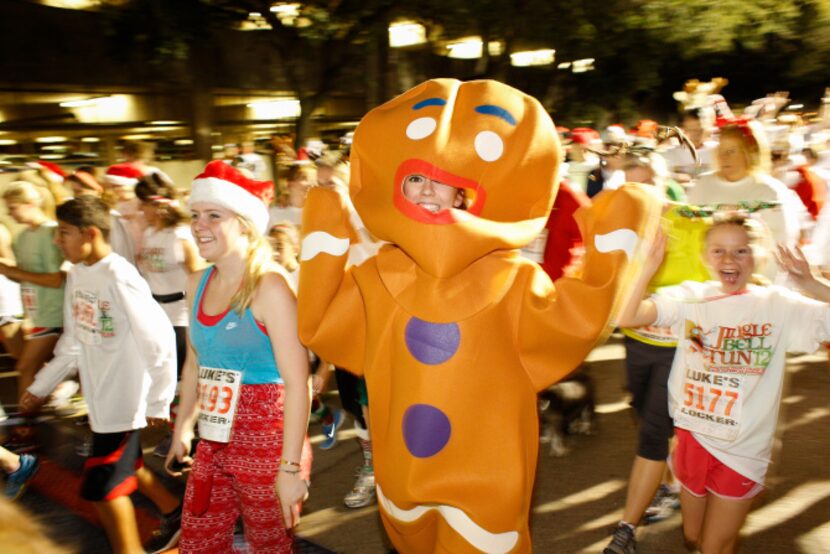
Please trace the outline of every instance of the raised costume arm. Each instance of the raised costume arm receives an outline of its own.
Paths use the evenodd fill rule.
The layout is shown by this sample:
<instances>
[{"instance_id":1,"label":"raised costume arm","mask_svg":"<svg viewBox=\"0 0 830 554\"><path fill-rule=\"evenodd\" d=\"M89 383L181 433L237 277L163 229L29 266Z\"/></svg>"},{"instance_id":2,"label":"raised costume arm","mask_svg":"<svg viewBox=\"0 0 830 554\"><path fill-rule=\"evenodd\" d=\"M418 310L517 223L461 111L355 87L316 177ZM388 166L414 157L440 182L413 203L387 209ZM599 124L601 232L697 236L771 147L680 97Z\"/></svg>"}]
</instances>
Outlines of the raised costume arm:
<instances>
[{"instance_id":1,"label":"raised costume arm","mask_svg":"<svg viewBox=\"0 0 830 554\"><path fill-rule=\"evenodd\" d=\"M625 290L635 276L638 264L632 263L644 237L652 237L659 222L660 206L656 199L638 185L625 185L618 190L605 192L596 196L592 208L578 211L576 216L583 234L586 254L581 279L560 278L553 288L540 270L530 279L522 301L518 333L519 352L524 366L537 390L541 390L575 370L593 348L608 332L625 296Z\"/></svg>"},{"instance_id":2,"label":"raised costume arm","mask_svg":"<svg viewBox=\"0 0 830 554\"><path fill-rule=\"evenodd\" d=\"M298 295L298 325L300 338L304 344L322 358L359 375L362 375L366 338L366 316L363 300L352 273L345 269L349 251L350 239L354 234L349 223L349 215L342 197L336 191L318 187L310 191L304 207L303 234L300 257L301 265Z\"/></svg>"}]
</instances>

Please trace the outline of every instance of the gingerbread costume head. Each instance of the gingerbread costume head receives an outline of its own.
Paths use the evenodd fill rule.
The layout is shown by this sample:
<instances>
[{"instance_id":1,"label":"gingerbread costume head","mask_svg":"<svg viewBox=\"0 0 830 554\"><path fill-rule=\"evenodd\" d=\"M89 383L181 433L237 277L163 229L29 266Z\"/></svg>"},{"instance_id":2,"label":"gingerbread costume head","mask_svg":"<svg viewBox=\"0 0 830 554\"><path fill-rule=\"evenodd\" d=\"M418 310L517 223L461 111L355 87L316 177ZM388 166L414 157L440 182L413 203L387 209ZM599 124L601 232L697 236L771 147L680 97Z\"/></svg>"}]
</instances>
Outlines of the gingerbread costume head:
<instances>
[{"instance_id":1,"label":"gingerbread costume head","mask_svg":"<svg viewBox=\"0 0 830 554\"><path fill-rule=\"evenodd\" d=\"M370 112L363 120L355 133L352 152L351 198L367 227L377 237L398 245L426 272L437 277L450 277L490 251L520 247L531 241L542 229L556 192L557 172L561 157L559 140L553 122L537 100L509 86L493 81L463 82L451 79L436 79L424 83ZM403 180L413 173L464 190L465 209L451 208L432 213L407 200L403 193Z\"/></svg>"}]
</instances>

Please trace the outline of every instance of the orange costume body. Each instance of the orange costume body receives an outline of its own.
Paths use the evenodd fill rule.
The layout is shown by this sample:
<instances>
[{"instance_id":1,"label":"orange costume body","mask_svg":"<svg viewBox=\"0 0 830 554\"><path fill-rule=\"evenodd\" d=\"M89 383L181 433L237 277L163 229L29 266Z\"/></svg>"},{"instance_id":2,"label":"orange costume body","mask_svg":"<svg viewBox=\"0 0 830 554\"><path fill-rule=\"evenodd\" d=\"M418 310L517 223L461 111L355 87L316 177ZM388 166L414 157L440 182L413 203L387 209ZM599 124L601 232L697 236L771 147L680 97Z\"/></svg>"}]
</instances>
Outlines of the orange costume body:
<instances>
[{"instance_id":1,"label":"orange costume body","mask_svg":"<svg viewBox=\"0 0 830 554\"><path fill-rule=\"evenodd\" d=\"M582 279L562 278L554 286L539 266L520 257L517 249L531 241L543 227L555 195L561 152L553 121L535 99L499 82L440 79L426 82L368 113L359 126L353 141L350 195L368 230L388 244L363 264L344 271L350 236L345 200L332 190L312 189L306 202L299 300L300 338L321 357L365 377L370 399L370 423L380 512L386 531L401 553L530 552L529 514L538 450L537 393L571 372L604 334L646 223L656 225L660 207L641 188L628 185L596 197L593 208L577 213L587 248ZM402 180L413 172L464 190L468 209L449 209L433 213L409 202L402 194Z\"/></svg>"}]
</instances>

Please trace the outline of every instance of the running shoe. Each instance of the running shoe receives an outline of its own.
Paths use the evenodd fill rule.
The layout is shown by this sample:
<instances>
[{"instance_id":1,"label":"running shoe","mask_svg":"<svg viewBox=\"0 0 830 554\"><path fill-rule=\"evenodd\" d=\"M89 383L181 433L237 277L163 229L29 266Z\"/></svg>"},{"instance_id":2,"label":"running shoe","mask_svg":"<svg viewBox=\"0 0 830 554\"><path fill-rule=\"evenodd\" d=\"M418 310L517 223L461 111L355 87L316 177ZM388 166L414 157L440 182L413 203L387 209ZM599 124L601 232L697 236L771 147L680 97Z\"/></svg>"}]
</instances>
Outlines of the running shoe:
<instances>
[{"instance_id":1,"label":"running shoe","mask_svg":"<svg viewBox=\"0 0 830 554\"><path fill-rule=\"evenodd\" d=\"M162 516L160 520L160 526L158 530L154 532L150 540L145 547L146 554L155 554L169 550L176 546L179 542L182 512L182 504L169 514Z\"/></svg>"},{"instance_id":2,"label":"running shoe","mask_svg":"<svg viewBox=\"0 0 830 554\"><path fill-rule=\"evenodd\" d=\"M602 554L636 554L636 548L635 529L628 525L621 522L618 524L611 541L602 552Z\"/></svg>"},{"instance_id":3,"label":"running shoe","mask_svg":"<svg viewBox=\"0 0 830 554\"><path fill-rule=\"evenodd\" d=\"M345 420L345 415L342 409L338 409L334 411L332 418L332 423L328 424L323 424L322 427L324 435L324 439L319 446L321 450L328 450L335 446L337 442L336 432L342 426Z\"/></svg>"},{"instance_id":4,"label":"running shoe","mask_svg":"<svg viewBox=\"0 0 830 554\"><path fill-rule=\"evenodd\" d=\"M366 470L366 468L362 468L352 489L344 498L344 503L346 507L354 509L372 505L376 500L375 477L373 470Z\"/></svg>"},{"instance_id":5,"label":"running shoe","mask_svg":"<svg viewBox=\"0 0 830 554\"><path fill-rule=\"evenodd\" d=\"M647 523L653 523L667 519L673 515L680 507L679 493L673 490L665 484L661 484L652 502L645 512L643 520Z\"/></svg>"},{"instance_id":6,"label":"running shoe","mask_svg":"<svg viewBox=\"0 0 830 554\"><path fill-rule=\"evenodd\" d=\"M327 410L327 406L321 401L320 406L317 410L311 410L309 418L310 423L315 423L321 421Z\"/></svg>"},{"instance_id":7,"label":"running shoe","mask_svg":"<svg viewBox=\"0 0 830 554\"><path fill-rule=\"evenodd\" d=\"M39 467L39 462L36 456L28 454L21 454L19 462L19 469L7 475L5 487L5 496L11 500L15 500L22 496L31 480L36 473Z\"/></svg>"}]
</instances>

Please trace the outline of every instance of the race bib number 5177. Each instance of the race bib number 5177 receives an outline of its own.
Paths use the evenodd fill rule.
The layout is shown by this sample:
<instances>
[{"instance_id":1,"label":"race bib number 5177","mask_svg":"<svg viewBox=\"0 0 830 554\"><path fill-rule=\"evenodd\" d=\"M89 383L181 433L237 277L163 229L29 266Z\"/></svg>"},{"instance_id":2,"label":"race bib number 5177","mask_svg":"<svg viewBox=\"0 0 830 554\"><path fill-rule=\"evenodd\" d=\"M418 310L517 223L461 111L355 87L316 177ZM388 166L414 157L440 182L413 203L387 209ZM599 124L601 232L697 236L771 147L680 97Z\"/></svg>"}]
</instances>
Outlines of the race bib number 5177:
<instances>
[{"instance_id":1,"label":"race bib number 5177","mask_svg":"<svg viewBox=\"0 0 830 554\"><path fill-rule=\"evenodd\" d=\"M683 392L682 401L676 408L673 417L676 426L706 435L725 440L734 440L737 436L740 424L743 395L743 380L741 376L725 375L687 369Z\"/></svg>"}]
</instances>

